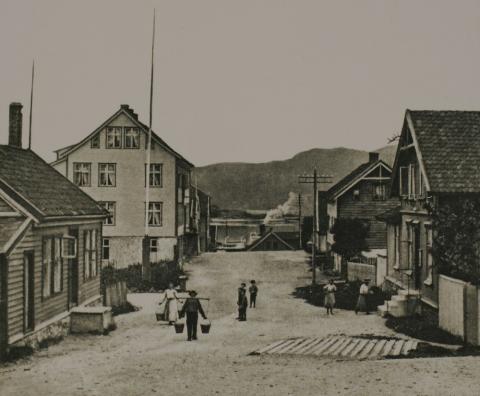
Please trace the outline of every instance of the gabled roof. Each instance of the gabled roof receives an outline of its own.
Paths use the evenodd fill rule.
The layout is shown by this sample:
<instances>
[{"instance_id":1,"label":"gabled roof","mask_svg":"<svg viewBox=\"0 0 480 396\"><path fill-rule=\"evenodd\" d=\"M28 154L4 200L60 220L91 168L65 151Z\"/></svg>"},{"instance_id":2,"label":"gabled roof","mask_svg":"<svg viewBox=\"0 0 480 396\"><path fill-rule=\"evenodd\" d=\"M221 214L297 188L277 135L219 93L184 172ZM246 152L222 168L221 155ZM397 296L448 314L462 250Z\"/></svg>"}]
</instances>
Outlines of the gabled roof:
<instances>
[{"instance_id":1,"label":"gabled roof","mask_svg":"<svg viewBox=\"0 0 480 396\"><path fill-rule=\"evenodd\" d=\"M22 217L2 217L0 220L0 253L8 254L11 249L19 239L23 235L30 224L32 220L28 218Z\"/></svg>"},{"instance_id":2,"label":"gabled roof","mask_svg":"<svg viewBox=\"0 0 480 396\"><path fill-rule=\"evenodd\" d=\"M252 245L247 248L247 251L251 251L254 250L263 243L263 242L272 237L276 239L288 249L291 250L295 250L294 247L293 247L280 237L278 234L271 230L262 237L254 242Z\"/></svg>"},{"instance_id":3,"label":"gabled roof","mask_svg":"<svg viewBox=\"0 0 480 396\"><path fill-rule=\"evenodd\" d=\"M344 194L350 188L360 181L372 171L379 166L382 166L391 172L391 168L382 160L376 160L378 161L367 162L362 164L330 188L327 192L327 196L329 200L333 200Z\"/></svg>"},{"instance_id":4,"label":"gabled roof","mask_svg":"<svg viewBox=\"0 0 480 396\"><path fill-rule=\"evenodd\" d=\"M53 168L31 150L22 149L6 145L0 145L0 190L15 202L25 208L31 216L37 219L53 218L58 217L93 216L104 217L107 213L96 202L78 187L72 183Z\"/></svg>"},{"instance_id":5,"label":"gabled roof","mask_svg":"<svg viewBox=\"0 0 480 396\"><path fill-rule=\"evenodd\" d=\"M428 191L439 193L480 193L480 111L417 111L407 110L405 115L404 126L401 139L409 131L412 137L420 166L424 173ZM398 157L401 149L399 145L394 167L396 176L398 165Z\"/></svg>"},{"instance_id":6,"label":"gabled roof","mask_svg":"<svg viewBox=\"0 0 480 396\"><path fill-rule=\"evenodd\" d=\"M76 144L75 144L53 151L57 153L60 151L65 150L61 157L54 161L52 165L62 162L69 154L84 144L112 122L116 118L123 113L128 118L145 133L148 135L149 127L140 121L138 119L138 115L127 105L121 105L120 109L118 110L102 124L86 137ZM158 144L168 152L175 156L178 159L184 162L189 166L194 167L192 163L187 160L172 148L152 130L152 140Z\"/></svg>"}]
</instances>

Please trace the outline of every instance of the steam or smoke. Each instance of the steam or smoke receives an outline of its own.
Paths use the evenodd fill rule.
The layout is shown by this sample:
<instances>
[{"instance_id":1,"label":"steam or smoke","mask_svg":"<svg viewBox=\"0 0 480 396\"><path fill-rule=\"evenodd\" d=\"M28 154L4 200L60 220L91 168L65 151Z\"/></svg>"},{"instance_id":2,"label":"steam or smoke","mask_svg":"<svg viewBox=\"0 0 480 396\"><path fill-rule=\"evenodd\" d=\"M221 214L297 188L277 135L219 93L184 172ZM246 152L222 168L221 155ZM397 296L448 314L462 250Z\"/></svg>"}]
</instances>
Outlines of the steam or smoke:
<instances>
[{"instance_id":1,"label":"steam or smoke","mask_svg":"<svg viewBox=\"0 0 480 396\"><path fill-rule=\"evenodd\" d=\"M298 194L293 192L289 192L289 196L287 201L283 204L274 209L269 210L266 215L264 219L264 224L267 224L275 220L283 219L285 216L292 215L298 215Z\"/></svg>"}]
</instances>

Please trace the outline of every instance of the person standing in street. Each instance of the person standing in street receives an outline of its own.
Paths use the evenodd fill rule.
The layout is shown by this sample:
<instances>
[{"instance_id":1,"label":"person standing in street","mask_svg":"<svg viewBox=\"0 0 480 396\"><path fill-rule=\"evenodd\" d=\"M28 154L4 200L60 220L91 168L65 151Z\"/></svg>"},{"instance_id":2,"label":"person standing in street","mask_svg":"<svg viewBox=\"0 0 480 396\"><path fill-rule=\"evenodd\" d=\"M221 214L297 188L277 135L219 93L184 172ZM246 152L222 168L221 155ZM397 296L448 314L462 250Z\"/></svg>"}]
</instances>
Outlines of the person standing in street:
<instances>
[{"instance_id":1,"label":"person standing in street","mask_svg":"<svg viewBox=\"0 0 480 396\"><path fill-rule=\"evenodd\" d=\"M258 288L255 280L251 280L251 286L249 287L250 299L250 303L249 307L252 308L256 308L256 299L258 291Z\"/></svg>"},{"instance_id":2,"label":"person standing in street","mask_svg":"<svg viewBox=\"0 0 480 396\"><path fill-rule=\"evenodd\" d=\"M325 305L327 311L327 315L329 314L333 315L333 308L335 304L335 293L337 289L334 283L333 279L330 279L328 284L324 287L324 307Z\"/></svg>"},{"instance_id":3,"label":"person standing in street","mask_svg":"<svg viewBox=\"0 0 480 396\"><path fill-rule=\"evenodd\" d=\"M198 314L199 312L205 320L207 318L201 305L200 300L196 297L197 295L196 291L191 290L188 297L185 302L180 313L181 318L186 314L187 336L187 341L197 340Z\"/></svg>"},{"instance_id":4,"label":"person standing in street","mask_svg":"<svg viewBox=\"0 0 480 396\"><path fill-rule=\"evenodd\" d=\"M238 290L238 300L237 302L239 315L238 318L239 321L245 321L247 320L246 315L248 304L246 285L245 283L242 283L240 288Z\"/></svg>"},{"instance_id":5,"label":"person standing in street","mask_svg":"<svg viewBox=\"0 0 480 396\"><path fill-rule=\"evenodd\" d=\"M366 312L367 316L370 312L369 311L369 304L368 297L370 292L369 288L369 284L370 280L369 279L365 279L361 285L360 287L358 300L355 310L356 315L359 311L362 312Z\"/></svg>"},{"instance_id":6,"label":"person standing in street","mask_svg":"<svg viewBox=\"0 0 480 396\"><path fill-rule=\"evenodd\" d=\"M168 287L165 291L164 298L159 304L160 305L165 301L165 318L169 323L169 325L173 325L178 319L178 304L177 306L178 297L177 293L174 287L173 283L170 282Z\"/></svg>"}]
</instances>

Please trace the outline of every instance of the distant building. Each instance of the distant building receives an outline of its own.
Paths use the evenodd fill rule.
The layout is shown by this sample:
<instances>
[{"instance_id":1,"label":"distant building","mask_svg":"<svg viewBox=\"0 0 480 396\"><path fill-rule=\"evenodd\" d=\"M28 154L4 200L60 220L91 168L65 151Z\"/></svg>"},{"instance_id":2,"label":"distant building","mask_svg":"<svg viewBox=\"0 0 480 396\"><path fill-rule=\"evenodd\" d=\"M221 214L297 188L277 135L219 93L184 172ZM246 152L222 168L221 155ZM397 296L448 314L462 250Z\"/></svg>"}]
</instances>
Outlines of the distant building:
<instances>
[{"instance_id":1,"label":"distant building","mask_svg":"<svg viewBox=\"0 0 480 396\"><path fill-rule=\"evenodd\" d=\"M376 216L398 205L398 198L390 198L390 185L391 169L386 163L379 159L378 153L370 153L368 162L361 165L330 188L326 193L322 193L319 200L319 210L320 228L325 234L326 251L330 251L334 241L334 236L330 231L337 219L346 218L355 218L363 220L369 227L367 242L369 249L386 249L387 245L386 238L387 232L385 224L376 218ZM335 270L341 271L341 257L333 253Z\"/></svg>"},{"instance_id":2,"label":"distant building","mask_svg":"<svg viewBox=\"0 0 480 396\"><path fill-rule=\"evenodd\" d=\"M100 285L102 224L107 214L99 205L79 188L57 172L31 150L22 148L22 104L12 103L10 107L9 145L0 145L0 358L6 351L7 347L19 342L34 345L45 337L55 335L62 335L68 328L69 311L73 306L90 304L100 300Z\"/></svg>"},{"instance_id":3,"label":"distant building","mask_svg":"<svg viewBox=\"0 0 480 396\"><path fill-rule=\"evenodd\" d=\"M78 143L56 151L57 159L52 164L55 168L100 203L110 212L111 216L105 220L102 244L102 256L105 261L122 268L130 264L142 262L142 241L145 235L146 182L150 188L148 215L151 261L171 260L175 258L183 258L187 252L192 250L193 230L190 225L191 203L191 173L193 165L173 149L156 134L152 132L151 165L147 171L146 159L148 127L139 120L137 114L127 105L121 105L119 109L91 133Z\"/></svg>"},{"instance_id":4,"label":"distant building","mask_svg":"<svg viewBox=\"0 0 480 396\"><path fill-rule=\"evenodd\" d=\"M272 230L270 230L257 240L251 245L246 249L249 251L270 251L291 250L295 250L295 247L291 245L284 239L282 237Z\"/></svg>"}]
</instances>

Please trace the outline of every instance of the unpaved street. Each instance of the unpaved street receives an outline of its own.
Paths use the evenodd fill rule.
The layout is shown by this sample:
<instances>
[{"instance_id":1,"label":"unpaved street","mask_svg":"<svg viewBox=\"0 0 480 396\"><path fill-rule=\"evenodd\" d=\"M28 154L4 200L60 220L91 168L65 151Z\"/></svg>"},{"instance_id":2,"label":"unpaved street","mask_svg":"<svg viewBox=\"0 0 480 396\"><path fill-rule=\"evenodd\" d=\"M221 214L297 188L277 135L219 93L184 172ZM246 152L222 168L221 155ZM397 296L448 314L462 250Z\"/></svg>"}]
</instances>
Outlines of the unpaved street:
<instances>
[{"instance_id":1,"label":"unpaved street","mask_svg":"<svg viewBox=\"0 0 480 396\"><path fill-rule=\"evenodd\" d=\"M190 278L187 288L195 288L202 297L210 297L209 315L213 323L210 335L200 335L198 342L185 342L186 334L177 335L171 327L161 325L155 321L154 310L158 295L148 294L131 295L130 299L134 304L143 307L140 311L115 318L119 328L107 336L70 336L62 342L36 354L29 360L0 367L0 395L146 395L150 394L177 395L193 394L198 395L323 395L338 394L361 395L403 395L408 394L431 395L477 395L480 388L480 359L474 357L454 358L354 361L342 361L329 358L298 356L248 356L251 352L276 340L294 336L317 337L342 333L349 335L369 334L382 335L394 335L383 324L383 319L375 315L366 316L338 310L334 317L326 317L323 310L309 305L291 295L296 286L304 285L308 277L304 253L261 253L218 253L206 254L194 260L187 268ZM247 310L248 322L236 322L236 293L239 282L257 279L260 289L257 309Z\"/></svg>"}]
</instances>

